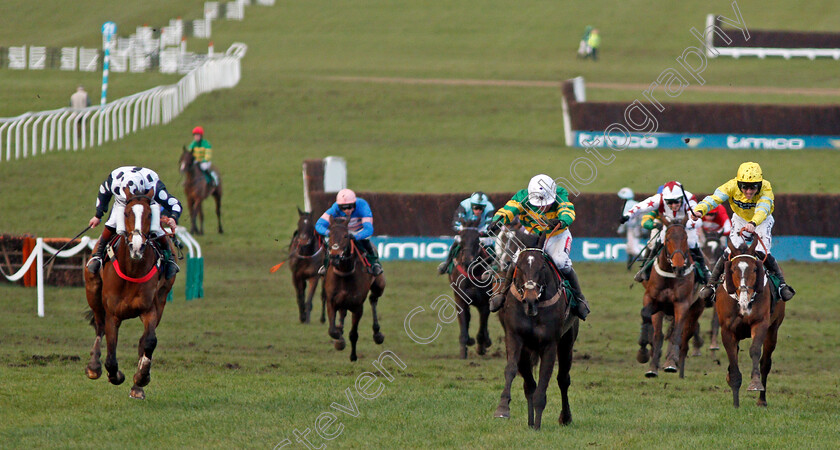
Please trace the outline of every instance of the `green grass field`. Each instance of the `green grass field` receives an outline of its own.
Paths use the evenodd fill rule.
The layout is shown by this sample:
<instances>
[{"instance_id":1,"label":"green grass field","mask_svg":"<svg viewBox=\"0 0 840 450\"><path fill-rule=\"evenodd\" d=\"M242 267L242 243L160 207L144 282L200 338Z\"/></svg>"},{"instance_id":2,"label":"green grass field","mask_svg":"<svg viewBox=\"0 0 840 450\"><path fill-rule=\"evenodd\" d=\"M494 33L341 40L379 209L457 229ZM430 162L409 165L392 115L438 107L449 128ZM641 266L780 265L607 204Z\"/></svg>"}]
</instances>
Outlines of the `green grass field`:
<instances>
[{"instance_id":1,"label":"green grass field","mask_svg":"<svg viewBox=\"0 0 840 450\"><path fill-rule=\"evenodd\" d=\"M834 264L783 264L799 295L790 303L768 384L768 409L756 408L754 395L742 391L742 408L734 410L725 377L726 362L705 355L689 359L684 381L668 373L649 381L635 360L641 289L627 290L632 276L614 264L579 264L578 271L594 312L580 330L570 392L574 424L559 428L559 389L552 382L542 432L528 431L520 380L514 386L511 421L491 419L503 384L503 344L497 318L491 316L491 355L457 360L457 324L445 324L439 338L427 346L413 343L402 328L406 313L448 292L446 282L426 263L385 263L388 283L380 308L385 344L372 344L369 311L362 321L358 363L333 349L324 325L299 325L287 270L269 275L291 233L302 198L300 161L337 154L348 160L350 187L359 190L417 192L509 191L521 188L538 171L561 177L581 151L564 147L559 89L340 82L324 78L334 76L557 81L579 75L595 83L651 83L693 40L688 29L703 26L706 13L732 14L728 2L698 3L594 1L570 6L548 1L325 2L321 0L247 7L245 22L215 21L213 31L217 52L238 41L249 45L239 86L202 96L171 124L146 130L100 148L50 154L0 164L0 233L75 236L93 213L97 186L113 167L135 163L156 169L175 195L181 194L176 160L194 125L204 126L225 181L224 234L199 237L206 257L205 298L184 303L182 278L161 324L147 401L130 401L127 387L87 380L83 373L94 333L81 316L86 307L82 288L47 288L45 319L35 316L35 290L0 284L0 441L3 447L79 447L102 441L117 447L271 447L312 425L335 402L346 404L344 392L383 350L392 350L407 365L374 401L356 397L360 417L340 416L344 432L326 446L362 448L477 447L784 447L835 448L840 436L836 426L839 306ZM837 151L624 151L599 172L586 191L614 191L625 185L647 192L666 179L680 178L693 191L709 191L732 176L742 160L759 161L778 192L840 192ZM8 1L3 4L0 45L97 45L101 22L115 19L122 31L146 23L157 26L176 16L197 18L204 2L87 2L57 14L61 2ZM834 60L711 60L705 74L709 85L836 88L838 79ZM84 83L96 98L98 77L92 74L1 70L0 117L64 106L77 83ZM738 1L748 28L835 31L840 5L820 0L801 2L794 11L787 1ZM684 93L677 101L836 102L831 96ZM603 59L596 64L575 60L577 41L586 23L602 29ZM157 74L113 75L112 98L178 79ZM140 326L132 320L121 328L120 363L128 377L133 373ZM593 100L634 99L641 92L591 90ZM435 316L421 313L417 327L433 330ZM197 39L190 48L207 46Z\"/></svg>"}]
</instances>

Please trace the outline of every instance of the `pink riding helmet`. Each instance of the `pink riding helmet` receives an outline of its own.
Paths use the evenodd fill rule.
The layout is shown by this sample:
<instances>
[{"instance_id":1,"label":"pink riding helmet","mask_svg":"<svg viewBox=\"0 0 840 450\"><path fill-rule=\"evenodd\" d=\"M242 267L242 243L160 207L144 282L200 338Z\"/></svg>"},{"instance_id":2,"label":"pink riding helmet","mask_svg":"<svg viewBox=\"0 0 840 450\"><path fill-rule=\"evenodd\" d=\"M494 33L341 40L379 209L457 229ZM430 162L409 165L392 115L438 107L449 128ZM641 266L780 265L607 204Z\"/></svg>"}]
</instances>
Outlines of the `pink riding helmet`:
<instances>
[{"instance_id":1,"label":"pink riding helmet","mask_svg":"<svg viewBox=\"0 0 840 450\"><path fill-rule=\"evenodd\" d=\"M347 189L341 189L337 195L336 202L340 205L355 203L356 201L356 196L353 190Z\"/></svg>"}]
</instances>

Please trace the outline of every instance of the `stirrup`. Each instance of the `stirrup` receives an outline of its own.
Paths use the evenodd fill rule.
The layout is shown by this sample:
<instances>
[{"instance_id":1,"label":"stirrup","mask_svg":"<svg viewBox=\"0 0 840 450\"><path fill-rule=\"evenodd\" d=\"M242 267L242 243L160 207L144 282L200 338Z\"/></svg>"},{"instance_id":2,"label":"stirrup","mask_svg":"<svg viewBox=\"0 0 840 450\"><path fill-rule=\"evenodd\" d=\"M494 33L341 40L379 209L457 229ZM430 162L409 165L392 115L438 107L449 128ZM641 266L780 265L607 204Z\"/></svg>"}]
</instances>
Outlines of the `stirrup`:
<instances>
[{"instance_id":1,"label":"stirrup","mask_svg":"<svg viewBox=\"0 0 840 450\"><path fill-rule=\"evenodd\" d=\"M375 276L380 276L383 272L383 270L380 264L376 263L371 265L368 270L369 273Z\"/></svg>"},{"instance_id":2,"label":"stirrup","mask_svg":"<svg viewBox=\"0 0 840 450\"><path fill-rule=\"evenodd\" d=\"M786 302L795 296L796 292L793 288L785 283L782 283L779 287L779 292L782 300Z\"/></svg>"},{"instance_id":3,"label":"stirrup","mask_svg":"<svg viewBox=\"0 0 840 450\"><path fill-rule=\"evenodd\" d=\"M179 271L180 273L180 268L174 260L175 259L169 259L164 262L164 277L168 280L175 276Z\"/></svg>"},{"instance_id":4,"label":"stirrup","mask_svg":"<svg viewBox=\"0 0 840 450\"><path fill-rule=\"evenodd\" d=\"M443 261L445 262L440 263L437 269L438 274L442 275L446 273L449 265L447 261Z\"/></svg>"},{"instance_id":5,"label":"stirrup","mask_svg":"<svg viewBox=\"0 0 840 450\"><path fill-rule=\"evenodd\" d=\"M103 261L101 256L95 255L90 258L90 259L86 265L89 272L94 275L98 273L102 266Z\"/></svg>"},{"instance_id":6,"label":"stirrup","mask_svg":"<svg viewBox=\"0 0 840 450\"><path fill-rule=\"evenodd\" d=\"M577 299L577 307L575 310L575 315L581 319L581 320L585 321L587 317L591 310L590 309L588 303L582 295L579 295Z\"/></svg>"},{"instance_id":7,"label":"stirrup","mask_svg":"<svg viewBox=\"0 0 840 450\"><path fill-rule=\"evenodd\" d=\"M322 265L318 270L318 275L322 276L326 274L326 265Z\"/></svg>"},{"instance_id":8,"label":"stirrup","mask_svg":"<svg viewBox=\"0 0 840 450\"><path fill-rule=\"evenodd\" d=\"M489 308L490 312L496 312L501 309L504 303L505 299L505 294L497 294L490 298L489 304Z\"/></svg>"}]
</instances>

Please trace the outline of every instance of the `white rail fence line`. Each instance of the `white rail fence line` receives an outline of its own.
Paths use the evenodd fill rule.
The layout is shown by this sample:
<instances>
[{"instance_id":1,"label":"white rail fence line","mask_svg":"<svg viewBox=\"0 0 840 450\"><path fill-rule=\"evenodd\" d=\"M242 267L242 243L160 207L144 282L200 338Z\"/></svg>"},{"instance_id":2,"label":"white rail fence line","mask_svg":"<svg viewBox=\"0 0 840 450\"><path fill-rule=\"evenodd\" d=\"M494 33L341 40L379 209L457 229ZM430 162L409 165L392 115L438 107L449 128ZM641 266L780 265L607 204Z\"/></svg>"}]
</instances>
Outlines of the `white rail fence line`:
<instances>
[{"instance_id":1,"label":"white rail fence line","mask_svg":"<svg viewBox=\"0 0 840 450\"><path fill-rule=\"evenodd\" d=\"M189 72L176 84L156 87L106 104L82 109L63 108L49 111L31 112L12 118L0 118L0 162L29 157L55 150L76 150L101 145L112 140L122 139L126 135L150 126L169 123L202 93L236 86L241 78L241 60L247 52L247 45L234 42L225 54L209 58L200 66Z\"/></svg>"},{"instance_id":2,"label":"white rail fence line","mask_svg":"<svg viewBox=\"0 0 840 450\"><path fill-rule=\"evenodd\" d=\"M767 57L782 57L789 60L793 57L803 57L813 60L819 57L828 57L836 60L840 60L840 49L822 48L771 48L749 47L715 47L714 42L714 33L706 33L706 56L713 58L720 56L729 56L737 59L743 56L753 56L763 60ZM712 14L707 14L706 29L715 25L715 16Z\"/></svg>"},{"instance_id":3,"label":"white rail fence line","mask_svg":"<svg viewBox=\"0 0 840 450\"><path fill-rule=\"evenodd\" d=\"M41 237L36 238L36 244L28 258L17 272L11 275L1 274L7 279L12 282L17 281L23 277L30 269L33 263L36 264L37 306L37 315L40 317L45 317L44 299L44 252L56 255L57 258L68 258L77 254L85 249L89 249L93 250L97 241L92 239L84 235L76 246L61 251L45 243ZM176 233L187 246L189 258L196 258L201 257L201 248L197 241L189 234L184 227L180 226L176 228Z\"/></svg>"}]
</instances>

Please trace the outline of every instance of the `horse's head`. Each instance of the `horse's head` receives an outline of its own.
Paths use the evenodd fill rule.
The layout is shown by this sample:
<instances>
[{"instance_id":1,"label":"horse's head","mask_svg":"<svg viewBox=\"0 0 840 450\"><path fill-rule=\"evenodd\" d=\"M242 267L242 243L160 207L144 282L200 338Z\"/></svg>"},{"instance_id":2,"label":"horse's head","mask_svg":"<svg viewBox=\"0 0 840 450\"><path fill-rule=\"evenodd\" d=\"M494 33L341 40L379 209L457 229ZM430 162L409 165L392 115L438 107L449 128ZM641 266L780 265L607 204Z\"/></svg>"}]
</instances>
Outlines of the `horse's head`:
<instances>
[{"instance_id":1,"label":"horse's head","mask_svg":"<svg viewBox=\"0 0 840 450\"><path fill-rule=\"evenodd\" d=\"M665 257L671 266L678 271L683 270L690 262L687 231L685 226L687 221L687 217L673 221L666 216L662 218L665 226L665 239L664 243L665 249Z\"/></svg>"},{"instance_id":2,"label":"horse's head","mask_svg":"<svg viewBox=\"0 0 840 450\"><path fill-rule=\"evenodd\" d=\"M736 249L729 242L728 247L730 252L726 267L726 288L728 293L733 294L737 293L737 300L743 312L749 308L750 303L756 295L762 292L765 282L765 275L762 262L756 254L755 250L758 240L754 239L750 245L742 244Z\"/></svg>"},{"instance_id":3,"label":"horse's head","mask_svg":"<svg viewBox=\"0 0 840 450\"><path fill-rule=\"evenodd\" d=\"M479 233L477 228L478 220L474 220L466 223L464 227L458 232L458 239L460 246L459 253L456 255L457 263L465 267L469 267L479 256L482 250L480 244Z\"/></svg>"},{"instance_id":4,"label":"horse's head","mask_svg":"<svg viewBox=\"0 0 840 450\"><path fill-rule=\"evenodd\" d=\"M330 243L329 252L331 263L336 266L342 261L352 257L351 242L351 237L348 228L349 219L345 217L334 217L331 221L329 229L329 235Z\"/></svg>"},{"instance_id":5,"label":"horse's head","mask_svg":"<svg viewBox=\"0 0 840 450\"><path fill-rule=\"evenodd\" d=\"M184 145L182 154L179 161L179 171L182 175L184 173L191 167L195 160L194 155Z\"/></svg>"},{"instance_id":6,"label":"horse's head","mask_svg":"<svg viewBox=\"0 0 840 450\"><path fill-rule=\"evenodd\" d=\"M530 248L520 252L517 258L514 275L513 284L518 293L517 300L523 303L526 315L533 317L538 314L538 309L537 304L542 298L546 290L547 284L551 282L553 274L546 260L545 254L540 249Z\"/></svg>"},{"instance_id":7,"label":"horse's head","mask_svg":"<svg viewBox=\"0 0 840 450\"><path fill-rule=\"evenodd\" d=\"M311 244L315 238L315 226L312 219L312 214L309 212L302 211L298 208L299 218L297 226L297 230L295 234L299 246L305 246Z\"/></svg>"},{"instance_id":8,"label":"horse's head","mask_svg":"<svg viewBox=\"0 0 840 450\"><path fill-rule=\"evenodd\" d=\"M127 197L125 211L125 226L130 258L134 260L139 260L143 258L150 231L151 219L152 198L146 195L136 195L132 194L126 190Z\"/></svg>"}]
</instances>

